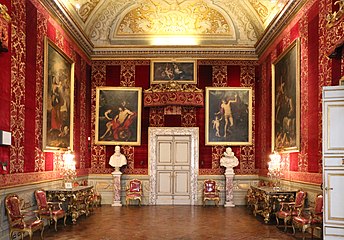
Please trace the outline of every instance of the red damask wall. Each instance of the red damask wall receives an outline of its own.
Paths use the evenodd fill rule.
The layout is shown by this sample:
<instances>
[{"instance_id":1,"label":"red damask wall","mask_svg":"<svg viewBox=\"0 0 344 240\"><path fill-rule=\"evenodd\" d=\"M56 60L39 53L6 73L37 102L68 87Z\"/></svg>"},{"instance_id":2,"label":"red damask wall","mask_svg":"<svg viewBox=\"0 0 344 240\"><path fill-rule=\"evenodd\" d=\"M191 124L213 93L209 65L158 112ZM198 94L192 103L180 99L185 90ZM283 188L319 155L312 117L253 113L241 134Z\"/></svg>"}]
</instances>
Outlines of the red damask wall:
<instances>
[{"instance_id":1,"label":"red damask wall","mask_svg":"<svg viewBox=\"0 0 344 240\"><path fill-rule=\"evenodd\" d=\"M10 45L9 52L0 54L0 101L0 129L12 132L12 146L0 146L0 162L6 162L8 171L4 174L0 174L0 187L43 181L59 178L58 172L54 170L61 156L57 154L42 152L43 91L44 37L48 37L71 58L75 61L75 78L74 147L76 155L78 174L97 173L109 173L113 170L108 164L108 160L113 151L113 147L94 145L95 127L95 87L100 86L138 86L144 89L149 88L149 60L90 61L55 19L47 13L37 0L14 0L10 1L0 0L1 4L6 4L12 17L10 28ZM301 44L301 149L299 153L284 154L283 158L286 164L284 177L289 180L316 183L321 183L321 146L322 142L321 131L321 86L336 85L344 72L344 61L343 54L338 58L330 59L326 57L344 42L344 24L343 19L330 28L326 28L326 14L332 11L333 0L313 0L306 3L291 22L285 23L285 29L273 40L257 62L252 61L210 60L198 60L198 88L203 89L208 86L253 87L253 145L232 147L241 162L235 170L237 174L255 174L266 175L268 156L271 152L271 63L281 55L296 38L300 38ZM219 160L226 147L222 146L205 146L205 109L201 107L168 107L143 108L142 121L141 147L122 146L122 152L127 156L128 164L123 170L128 174L148 174L148 126L198 126L200 131L200 174L223 174L223 170L219 165Z\"/></svg>"},{"instance_id":2,"label":"red damask wall","mask_svg":"<svg viewBox=\"0 0 344 240\"><path fill-rule=\"evenodd\" d=\"M79 174L85 174L87 169L90 165L90 155L87 138L90 134L90 110L90 63L87 57L61 27L61 24L56 22L37 1L13 0L8 8L12 19L10 29L10 43L9 52L0 54L0 63L1 67L0 76L1 91L0 98L2 102L0 109L0 129L12 132L12 146L0 146L0 161L6 163L8 171L0 176L0 187L25 183L42 181L59 178L59 173L54 170L60 158L60 154L46 153L42 152L43 94L44 36L48 37L75 62L75 91L74 98L75 102L74 123L74 147L76 154L77 166Z\"/></svg>"},{"instance_id":3,"label":"red damask wall","mask_svg":"<svg viewBox=\"0 0 344 240\"><path fill-rule=\"evenodd\" d=\"M200 136L200 174L223 174L224 170L220 166L219 161L225 149L225 146L205 146L205 107L171 106L157 107L143 108L142 114L141 133L141 146L134 147L128 146L121 146L122 152L127 156L128 164L122 171L127 174L148 174L148 127L199 127ZM142 87L143 90L150 88L150 61L146 60L121 60L117 61L93 61L92 67L92 139L94 139L95 133L95 120L96 92L95 90L97 86L109 86ZM257 66L257 62L253 61L198 60L197 64L198 68L198 79L197 87L204 90L206 86L252 87L255 91L255 80ZM107 146L95 145L92 140L91 173L110 173L113 169L109 166L108 161L114 150L114 146ZM240 160L240 164L235 171L239 174L254 174L258 172L254 155L255 151L255 143L251 146L245 146L233 147L234 151ZM253 123L253 143L255 138L255 126ZM253 113L255 106L255 101L253 101Z\"/></svg>"},{"instance_id":4,"label":"red damask wall","mask_svg":"<svg viewBox=\"0 0 344 240\"><path fill-rule=\"evenodd\" d=\"M326 15L331 11L332 5L332 1L328 0L314 0L307 2L294 18L271 44L261 57L259 62L260 68L259 80L257 82L257 93L256 98L260 105L257 105L256 111L260 116L260 120L257 129L258 133L257 146L258 151L256 156L260 165L260 175L266 175L268 156L271 152L271 96L272 88L271 63L275 61L290 45L295 39L299 38L301 43L301 143L300 152L287 154L283 154L283 160L286 165L284 171L284 178L295 181L309 182L314 183L321 183L322 161L321 157L322 151L322 108L321 101L322 87L328 85L338 85L338 80L343 74L343 57L340 59L329 59L327 56L334 50L333 47L343 43L343 21L336 26L330 29L326 28Z\"/></svg>"}]
</instances>

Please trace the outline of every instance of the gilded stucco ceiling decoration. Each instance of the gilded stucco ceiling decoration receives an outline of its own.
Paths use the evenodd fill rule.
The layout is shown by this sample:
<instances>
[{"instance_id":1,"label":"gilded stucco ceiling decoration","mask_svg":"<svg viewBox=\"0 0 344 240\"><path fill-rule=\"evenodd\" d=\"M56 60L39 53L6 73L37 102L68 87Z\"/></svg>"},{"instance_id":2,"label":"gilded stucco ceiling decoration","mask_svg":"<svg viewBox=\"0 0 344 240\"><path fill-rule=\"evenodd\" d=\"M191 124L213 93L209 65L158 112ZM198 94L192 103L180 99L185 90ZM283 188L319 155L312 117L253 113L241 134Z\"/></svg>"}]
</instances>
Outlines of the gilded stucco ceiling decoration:
<instances>
[{"instance_id":1,"label":"gilded stucco ceiling decoration","mask_svg":"<svg viewBox=\"0 0 344 240\"><path fill-rule=\"evenodd\" d=\"M170 52L174 53L178 47L182 49L180 53L173 55L177 57L194 52L201 54L205 57L208 52L215 56L225 55L229 57L236 56L240 58L255 57L256 46L258 42L262 47L270 37L266 37L266 31L268 27L275 30L274 21L281 25L282 18L277 17L283 8L293 11L306 0L175 0L40 0L50 8L76 37L79 42L91 56L118 55L131 57L137 54L151 52L162 54ZM171 42L153 42L160 37L166 39L173 37L180 37L178 44L175 38L171 38ZM196 40L191 43L182 37L190 37Z\"/></svg>"},{"instance_id":2,"label":"gilded stucco ceiling decoration","mask_svg":"<svg viewBox=\"0 0 344 240\"><path fill-rule=\"evenodd\" d=\"M152 35L160 34L167 35L172 35L179 34L183 35L202 34L208 35L215 34L233 36L234 34L234 30L231 23L228 23L224 16L214 9L210 8L205 2L199 1L191 2L184 1L180 3L175 2L169 3L166 0L160 3L152 1L128 12L120 22L115 34L118 35L139 35L143 34Z\"/></svg>"}]
</instances>

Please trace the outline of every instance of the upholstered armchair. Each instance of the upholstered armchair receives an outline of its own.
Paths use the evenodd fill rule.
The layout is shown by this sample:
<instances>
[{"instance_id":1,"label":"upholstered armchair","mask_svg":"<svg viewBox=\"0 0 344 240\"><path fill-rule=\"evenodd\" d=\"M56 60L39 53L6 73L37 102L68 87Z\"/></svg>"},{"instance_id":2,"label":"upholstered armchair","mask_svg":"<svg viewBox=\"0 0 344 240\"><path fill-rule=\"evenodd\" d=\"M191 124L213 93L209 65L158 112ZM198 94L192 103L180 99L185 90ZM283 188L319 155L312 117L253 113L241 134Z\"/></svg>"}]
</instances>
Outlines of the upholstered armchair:
<instances>
[{"instance_id":1,"label":"upholstered armchair","mask_svg":"<svg viewBox=\"0 0 344 240\"><path fill-rule=\"evenodd\" d=\"M130 201L131 200L138 200L139 202L139 206L141 206L142 194L142 183L141 181L137 179L132 179L134 180L130 180L128 186L127 184L126 193L126 205L127 207Z\"/></svg>"},{"instance_id":2,"label":"upholstered armchair","mask_svg":"<svg viewBox=\"0 0 344 240\"><path fill-rule=\"evenodd\" d=\"M279 219L283 219L284 223L284 231L286 231L288 222L293 218L291 217L297 216L300 210L301 212L304 207L305 201L307 194L307 193L301 190L299 190L296 194L294 202L282 202L280 203L281 207L280 210L276 212L276 216L277 226L279 226Z\"/></svg>"},{"instance_id":3,"label":"upholstered armchair","mask_svg":"<svg viewBox=\"0 0 344 240\"><path fill-rule=\"evenodd\" d=\"M10 230L10 239L14 238L13 237L13 233L17 232L21 234L21 239L23 239L24 233L28 233L31 240L34 232L41 229L41 239L43 239L44 224L43 221L36 216L35 212L21 211L21 206L19 196L15 194L8 194L5 199L5 205L6 211L8 218Z\"/></svg>"},{"instance_id":4,"label":"upholstered armchair","mask_svg":"<svg viewBox=\"0 0 344 240\"><path fill-rule=\"evenodd\" d=\"M66 225L66 216L67 216L65 212L62 208L62 202L48 202L47 199L46 194L44 190L36 190L35 193L34 193L38 208L38 213L40 218L43 219L47 219L48 221L49 226L52 220L55 222L55 231L57 231L57 223L59 219L64 218L64 225Z\"/></svg>"},{"instance_id":5,"label":"upholstered armchair","mask_svg":"<svg viewBox=\"0 0 344 240\"><path fill-rule=\"evenodd\" d=\"M205 180L203 186L203 206L205 206L206 201L214 201L217 207L218 206L219 206L220 197L219 196L219 192L217 184L215 180L207 179L209 180Z\"/></svg>"},{"instance_id":6,"label":"upholstered armchair","mask_svg":"<svg viewBox=\"0 0 344 240\"><path fill-rule=\"evenodd\" d=\"M293 217L292 220L293 234L295 234L295 227L302 230L303 238L304 240L305 238L305 231L309 228L311 228L312 240L313 238L314 229L318 227L320 228L322 227L323 215L323 196L322 194L318 194L315 200L314 208L304 208L301 212L300 210L298 215Z\"/></svg>"}]
</instances>

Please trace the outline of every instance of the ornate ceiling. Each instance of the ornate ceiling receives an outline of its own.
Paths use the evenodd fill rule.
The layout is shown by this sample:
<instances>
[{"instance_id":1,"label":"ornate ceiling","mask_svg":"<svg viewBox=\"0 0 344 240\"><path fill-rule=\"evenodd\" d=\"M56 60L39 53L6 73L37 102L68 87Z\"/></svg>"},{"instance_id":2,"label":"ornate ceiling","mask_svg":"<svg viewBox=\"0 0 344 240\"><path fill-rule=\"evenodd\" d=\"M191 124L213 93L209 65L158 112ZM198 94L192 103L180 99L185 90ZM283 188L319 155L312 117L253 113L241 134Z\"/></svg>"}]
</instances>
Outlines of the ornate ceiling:
<instances>
[{"instance_id":1,"label":"ornate ceiling","mask_svg":"<svg viewBox=\"0 0 344 240\"><path fill-rule=\"evenodd\" d=\"M138 57L142 58L166 56L166 54L172 57L186 57L225 58L256 59L260 51L273 35L269 30L276 31L283 21L287 21L288 16L299 8L302 0L191 0L41 0L59 18L84 49L87 54L94 59L115 58L129 58Z\"/></svg>"}]
</instances>

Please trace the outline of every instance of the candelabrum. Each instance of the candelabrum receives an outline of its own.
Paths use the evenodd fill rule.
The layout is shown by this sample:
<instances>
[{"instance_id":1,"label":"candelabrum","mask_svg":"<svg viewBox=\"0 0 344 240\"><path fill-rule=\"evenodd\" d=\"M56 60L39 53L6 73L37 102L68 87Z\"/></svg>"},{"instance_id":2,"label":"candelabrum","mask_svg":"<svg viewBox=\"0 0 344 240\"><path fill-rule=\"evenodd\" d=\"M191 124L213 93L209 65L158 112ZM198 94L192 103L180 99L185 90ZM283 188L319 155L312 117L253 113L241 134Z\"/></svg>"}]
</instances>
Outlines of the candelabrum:
<instances>
[{"instance_id":1,"label":"candelabrum","mask_svg":"<svg viewBox=\"0 0 344 240\"><path fill-rule=\"evenodd\" d=\"M63 161L62 174L64 178L64 182L65 188L71 188L73 187L73 183L76 178L76 164L74 158L75 157L71 150L67 150L63 155Z\"/></svg>"},{"instance_id":2,"label":"candelabrum","mask_svg":"<svg viewBox=\"0 0 344 240\"><path fill-rule=\"evenodd\" d=\"M281 170L281 155L276 152L275 152L269 156L271 160L268 163L268 175L270 178L273 184L273 188L277 191L280 187L280 181L282 173Z\"/></svg>"}]
</instances>

